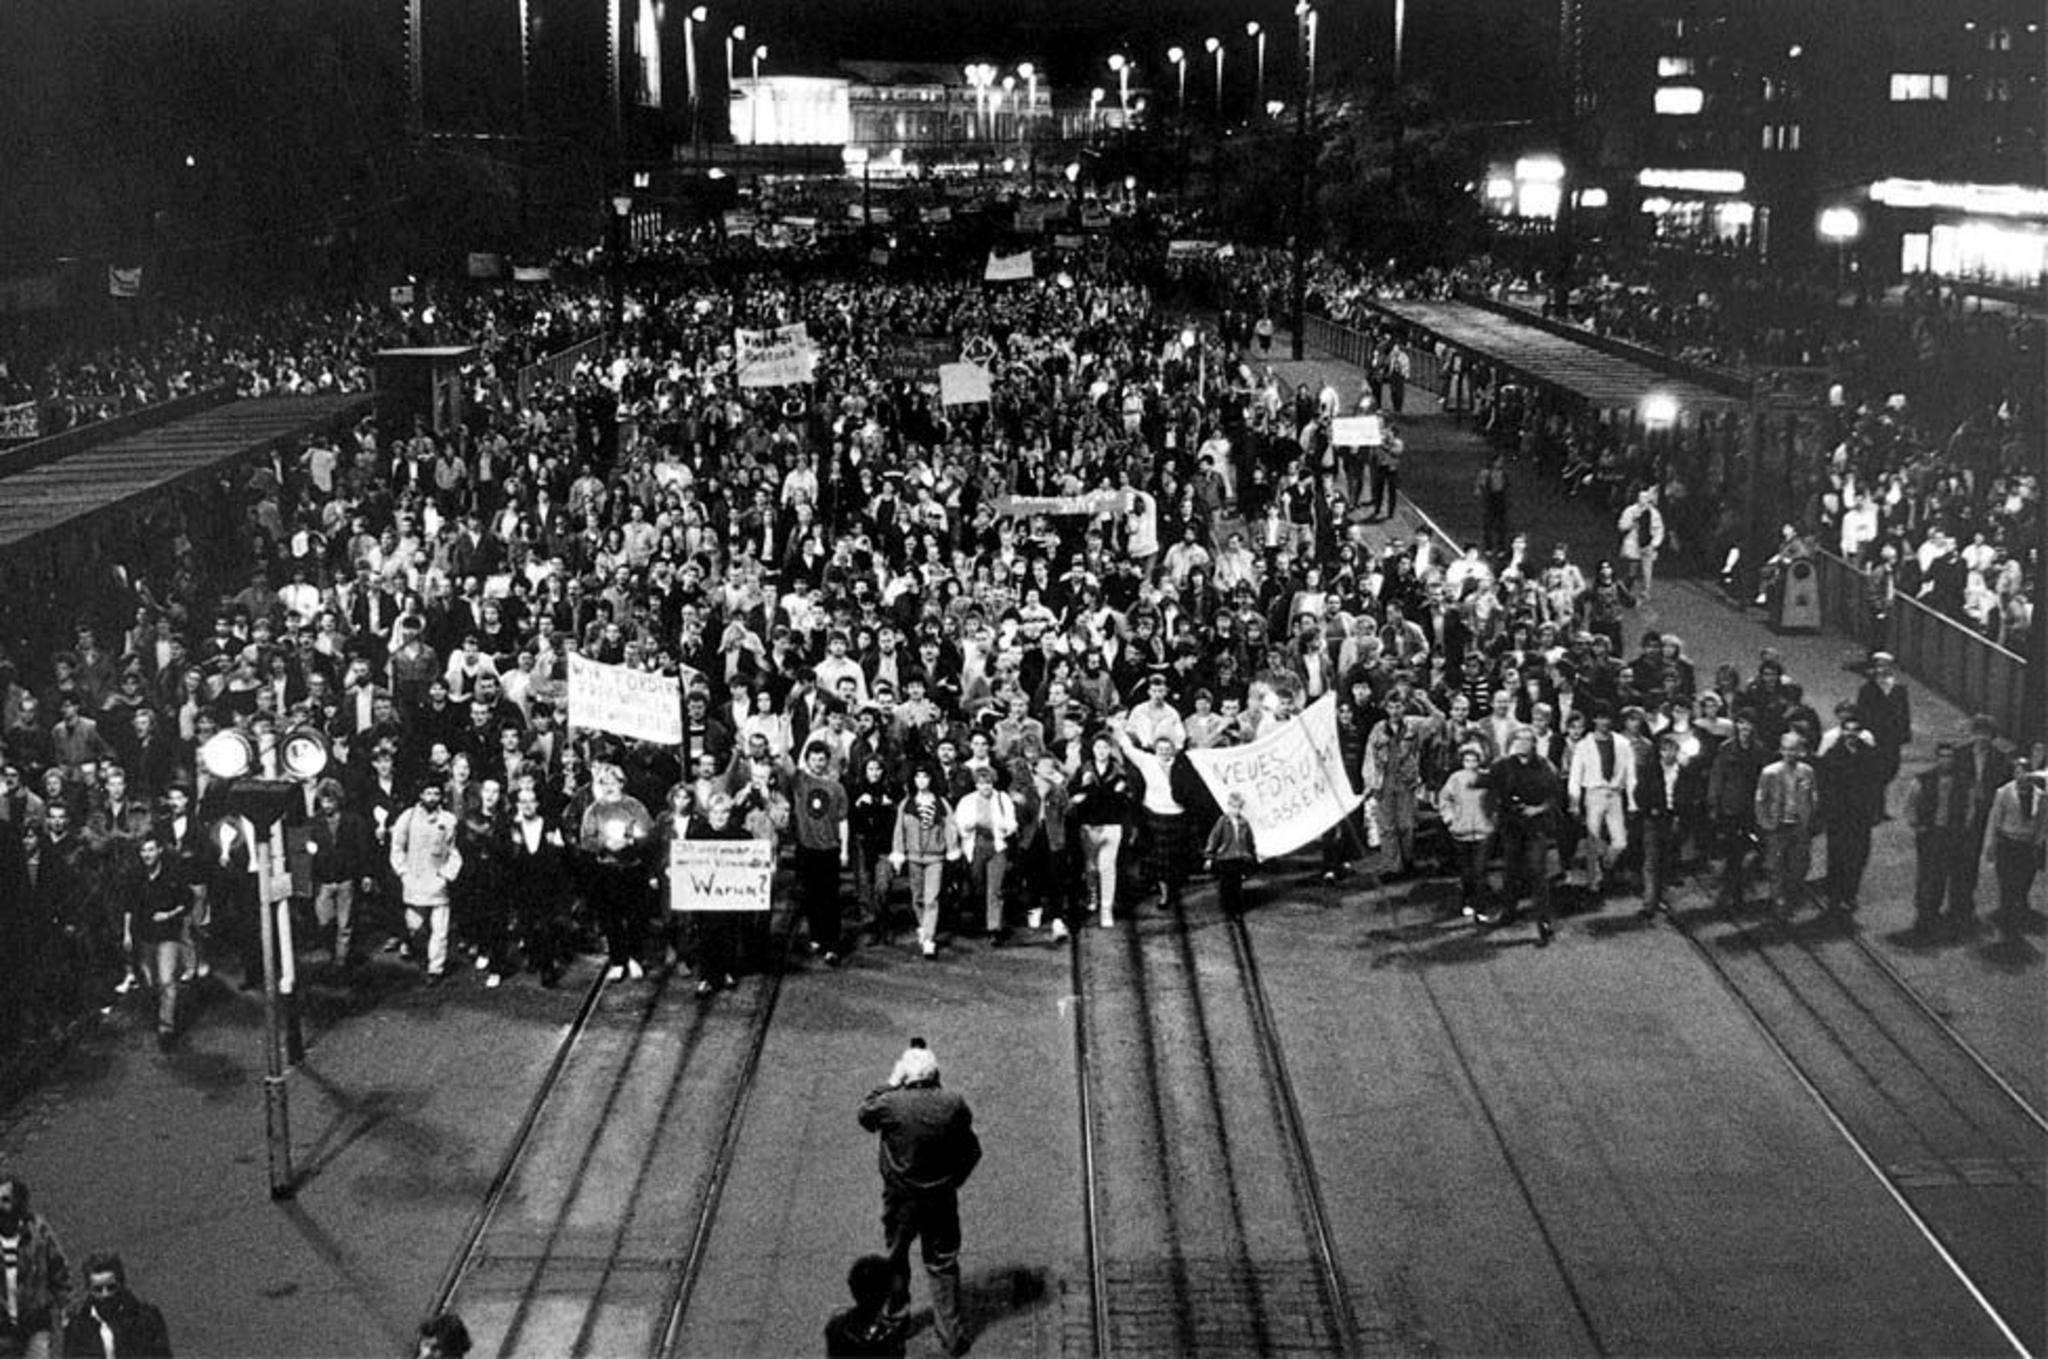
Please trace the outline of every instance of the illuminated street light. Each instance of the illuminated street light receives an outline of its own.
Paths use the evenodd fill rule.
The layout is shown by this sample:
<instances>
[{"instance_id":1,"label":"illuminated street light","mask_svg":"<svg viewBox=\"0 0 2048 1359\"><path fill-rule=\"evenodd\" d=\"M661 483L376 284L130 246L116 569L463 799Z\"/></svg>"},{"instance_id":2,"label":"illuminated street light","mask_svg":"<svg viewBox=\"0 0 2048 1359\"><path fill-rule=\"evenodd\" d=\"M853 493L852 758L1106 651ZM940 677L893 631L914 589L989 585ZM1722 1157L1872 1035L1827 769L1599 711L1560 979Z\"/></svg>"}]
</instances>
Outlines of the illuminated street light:
<instances>
[{"instance_id":1,"label":"illuminated street light","mask_svg":"<svg viewBox=\"0 0 2048 1359\"><path fill-rule=\"evenodd\" d=\"M964 68L965 79L975 91L977 116L985 122L988 110L988 89L995 82L997 70L993 65L985 63L973 63ZM981 135L986 135L985 125L981 130Z\"/></svg>"},{"instance_id":2,"label":"illuminated street light","mask_svg":"<svg viewBox=\"0 0 2048 1359\"><path fill-rule=\"evenodd\" d=\"M1108 57L1108 67L1118 75L1120 106L1126 127L1128 126L1130 111L1129 82L1133 65L1121 52Z\"/></svg>"},{"instance_id":3,"label":"illuminated street light","mask_svg":"<svg viewBox=\"0 0 2048 1359\"><path fill-rule=\"evenodd\" d=\"M696 25L708 20L708 7L700 4L686 12L685 21L686 71L689 101L693 112L693 123L700 100L696 52L694 42Z\"/></svg>"},{"instance_id":4,"label":"illuminated street light","mask_svg":"<svg viewBox=\"0 0 2048 1359\"><path fill-rule=\"evenodd\" d=\"M1298 22L1298 37L1304 62L1307 86L1312 92L1315 82L1316 47L1318 16L1313 6L1306 0L1297 0L1294 11Z\"/></svg>"},{"instance_id":5,"label":"illuminated street light","mask_svg":"<svg viewBox=\"0 0 2048 1359\"><path fill-rule=\"evenodd\" d=\"M724 41L725 68L727 87L731 87L735 79L734 52L736 42L744 42L747 36L747 30L745 24L736 24L728 33Z\"/></svg>"},{"instance_id":6,"label":"illuminated street light","mask_svg":"<svg viewBox=\"0 0 2048 1359\"><path fill-rule=\"evenodd\" d=\"M1026 81L1027 95L1024 111L1026 123L1020 127L1020 139L1026 135L1026 129L1035 123L1037 112L1038 74L1034 63L1024 62L1017 67L1017 74Z\"/></svg>"},{"instance_id":7,"label":"illuminated street light","mask_svg":"<svg viewBox=\"0 0 2048 1359\"><path fill-rule=\"evenodd\" d=\"M1100 86L1092 88L1090 96L1090 108L1089 125L1090 135L1093 136L1099 127L1099 108L1106 95L1106 91Z\"/></svg>"},{"instance_id":8,"label":"illuminated street light","mask_svg":"<svg viewBox=\"0 0 2048 1359\"><path fill-rule=\"evenodd\" d=\"M1260 23L1255 20L1247 22L1245 29L1247 35L1255 40L1256 50L1255 107L1264 105L1264 80L1266 49L1266 35Z\"/></svg>"},{"instance_id":9,"label":"illuminated street light","mask_svg":"<svg viewBox=\"0 0 2048 1359\"><path fill-rule=\"evenodd\" d=\"M1862 235L1863 224L1861 216L1852 206L1832 206L1822 210L1818 219L1818 232L1822 239L1840 245L1856 240Z\"/></svg>"},{"instance_id":10,"label":"illuminated street light","mask_svg":"<svg viewBox=\"0 0 2048 1359\"><path fill-rule=\"evenodd\" d=\"M767 55L768 49L766 44L757 45L751 55L751 68L752 86L749 99L750 121L750 144L759 145L759 112L762 101L761 76L761 64Z\"/></svg>"},{"instance_id":11,"label":"illuminated street light","mask_svg":"<svg viewBox=\"0 0 2048 1359\"><path fill-rule=\"evenodd\" d=\"M1223 105L1223 83L1225 48L1221 39L1211 35L1205 41L1205 49L1214 56L1214 90L1216 115L1219 123L1222 119Z\"/></svg>"},{"instance_id":12,"label":"illuminated street light","mask_svg":"<svg viewBox=\"0 0 2048 1359\"><path fill-rule=\"evenodd\" d=\"M1277 119L1286 107L1283 100L1274 99L1266 102L1265 111L1268 117Z\"/></svg>"},{"instance_id":13,"label":"illuminated street light","mask_svg":"<svg viewBox=\"0 0 2048 1359\"><path fill-rule=\"evenodd\" d=\"M1677 421L1679 406L1675 396L1662 392L1651 392L1643 398L1640 409L1645 425L1651 428L1667 428Z\"/></svg>"}]
</instances>

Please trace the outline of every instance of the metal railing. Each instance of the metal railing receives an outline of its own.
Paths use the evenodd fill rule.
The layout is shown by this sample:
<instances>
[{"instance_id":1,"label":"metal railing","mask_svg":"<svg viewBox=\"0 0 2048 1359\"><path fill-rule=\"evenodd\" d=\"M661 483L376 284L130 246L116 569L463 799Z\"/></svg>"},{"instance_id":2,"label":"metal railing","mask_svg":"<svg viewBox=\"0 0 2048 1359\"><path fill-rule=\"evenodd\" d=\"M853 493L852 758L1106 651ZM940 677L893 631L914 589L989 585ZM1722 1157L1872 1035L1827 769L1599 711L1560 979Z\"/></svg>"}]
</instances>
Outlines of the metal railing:
<instances>
[{"instance_id":1,"label":"metal railing","mask_svg":"<svg viewBox=\"0 0 2048 1359\"><path fill-rule=\"evenodd\" d=\"M1320 349L1340 361L1363 370L1369 369L1373 345L1372 338L1364 333L1325 318L1311 315L1304 317L1303 336L1308 345ZM1403 344L1411 368L1406 382L1412 386L1442 397L1444 381L1440 359L1432 348Z\"/></svg>"},{"instance_id":2,"label":"metal railing","mask_svg":"<svg viewBox=\"0 0 2048 1359\"><path fill-rule=\"evenodd\" d=\"M519 368L516 381L518 401L523 405L531 400L534 392L544 381L558 383L565 381L584 357L603 354L607 340L601 333L554 352Z\"/></svg>"},{"instance_id":3,"label":"metal railing","mask_svg":"<svg viewBox=\"0 0 2048 1359\"><path fill-rule=\"evenodd\" d=\"M1833 553L1818 553L1823 623L1872 648L1889 651L1896 657L1900 668L1966 711L1991 715L2005 734L2023 737L2039 725L2041 717L2027 712L2028 660L1939 611L1893 590L1886 599L1877 599L1868 573Z\"/></svg>"}]
</instances>

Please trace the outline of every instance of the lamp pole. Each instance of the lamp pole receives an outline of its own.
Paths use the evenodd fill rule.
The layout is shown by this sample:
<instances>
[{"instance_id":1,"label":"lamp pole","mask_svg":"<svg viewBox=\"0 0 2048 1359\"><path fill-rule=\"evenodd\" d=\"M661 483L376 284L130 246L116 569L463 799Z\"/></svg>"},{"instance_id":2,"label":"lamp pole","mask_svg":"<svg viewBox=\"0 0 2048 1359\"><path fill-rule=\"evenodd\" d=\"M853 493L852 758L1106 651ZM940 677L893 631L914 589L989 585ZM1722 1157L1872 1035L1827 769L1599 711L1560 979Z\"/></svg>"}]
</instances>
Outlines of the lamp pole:
<instances>
[{"instance_id":1,"label":"lamp pole","mask_svg":"<svg viewBox=\"0 0 2048 1359\"><path fill-rule=\"evenodd\" d=\"M1214 98L1216 119L1220 127L1223 119L1223 89L1225 48L1221 39L1215 36L1210 36L1205 41L1205 49L1214 56Z\"/></svg>"},{"instance_id":2,"label":"lamp pole","mask_svg":"<svg viewBox=\"0 0 2048 1359\"><path fill-rule=\"evenodd\" d=\"M1261 24L1254 20L1246 23L1246 34L1254 40L1256 68L1254 110L1262 110L1265 103L1264 82L1266 47L1266 36Z\"/></svg>"},{"instance_id":3,"label":"lamp pole","mask_svg":"<svg viewBox=\"0 0 2048 1359\"><path fill-rule=\"evenodd\" d=\"M1294 245L1291 276L1291 358L1297 362L1303 360L1305 339L1306 255L1308 248L1308 229L1309 177L1312 169L1309 146L1309 107L1314 97L1314 46L1315 10L1304 0L1297 4L1304 73L1304 90L1296 108L1296 186L1294 212Z\"/></svg>"},{"instance_id":4,"label":"lamp pole","mask_svg":"<svg viewBox=\"0 0 2048 1359\"><path fill-rule=\"evenodd\" d=\"M1029 61L1018 64L1017 72L1026 82L1026 102L1024 110L1024 120L1020 127L1020 138L1027 143L1028 182L1035 184L1038 75L1035 65Z\"/></svg>"},{"instance_id":5,"label":"lamp pole","mask_svg":"<svg viewBox=\"0 0 2048 1359\"><path fill-rule=\"evenodd\" d=\"M626 226L634 202L629 194L619 193L610 198L612 231L609 255L610 273L610 328L613 344L617 344L623 321L623 272Z\"/></svg>"},{"instance_id":6,"label":"lamp pole","mask_svg":"<svg viewBox=\"0 0 2048 1359\"><path fill-rule=\"evenodd\" d=\"M1099 108L1107 94L1103 87L1098 86L1091 89L1089 121L1089 141L1094 142L1099 132Z\"/></svg>"},{"instance_id":7,"label":"lamp pole","mask_svg":"<svg viewBox=\"0 0 2048 1359\"><path fill-rule=\"evenodd\" d=\"M1186 50L1176 44L1168 49L1167 56L1176 69L1177 98L1176 155L1177 199L1184 210L1186 187L1186 141L1187 119L1186 96Z\"/></svg>"},{"instance_id":8,"label":"lamp pole","mask_svg":"<svg viewBox=\"0 0 2048 1359\"><path fill-rule=\"evenodd\" d=\"M1130 112L1129 82L1132 64L1122 53L1115 53L1108 58L1108 67L1118 76L1120 108L1124 127L1128 132Z\"/></svg>"},{"instance_id":9,"label":"lamp pole","mask_svg":"<svg viewBox=\"0 0 2048 1359\"><path fill-rule=\"evenodd\" d=\"M768 53L767 44L760 44L755 47L751 55L751 86L749 102L750 116L750 142L759 145L759 110L762 94L760 68Z\"/></svg>"},{"instance_id":10,"label":"lamp pole","mask_svg":"<svg viewBox=\"0 0 2048 1359\"><path fill-rule=\"evenodd\" d=\"M747 36L746 24L734 24L724 38L724 57L727 122L727 135L729 140L737 141L732 124L732 98L735 86L736 75L734 59L736 43L743 43Z\"/></svg>"},{"instance_id":11,"label":"lamp pole","mask_svg":"<svg viewBox=\"0 0 2048 1359\"><path fill-rule=\"evenodd\" d=\"M700 4L685 13L685 39L686 79L689 105L693 148L701 148L702 136L700 95L695 42L696 26L708 20L708 7Z\"/></svg>"}]
</instances>

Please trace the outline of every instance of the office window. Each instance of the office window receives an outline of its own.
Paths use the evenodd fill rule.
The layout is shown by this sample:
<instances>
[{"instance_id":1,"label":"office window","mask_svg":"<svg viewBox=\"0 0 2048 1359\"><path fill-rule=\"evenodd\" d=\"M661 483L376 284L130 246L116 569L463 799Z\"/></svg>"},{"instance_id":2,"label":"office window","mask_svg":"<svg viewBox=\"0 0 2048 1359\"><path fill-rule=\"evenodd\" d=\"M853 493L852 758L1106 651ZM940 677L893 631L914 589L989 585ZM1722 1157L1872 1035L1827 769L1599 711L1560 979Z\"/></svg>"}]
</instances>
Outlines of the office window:
<instances>
[{"instance_id":1,"label":"office window","mask_svg":"<svg viewBox=\"0 0 2048 1359\"><path fill-rule=\"evenodd\" d=\"M1945 74L1893 72L1890 78L1890 97L1893 102L1944 101L1949 98L1949 77Z\"/></svg>"},{"instance_id":2,"label":"office window","mask_svg":"<svg viewBox=\"0 0 2048 1359\"><path fill-rule=\"evenodd\" d=\"M1762 83L1762 97L1767 102L1789 102L1797 100L1801 94L1798 82L1784 77L1764 77Z\"/></svg>"},{"instance_id":3,"label":"office window","mask_svg":"<svg viewBox=\"0 0 2048 1359\"><path fill-rule=\"evenodd\" d=\"M1768 151L1797 151L1801 149L1802 131L1800 124L1765 124L1761 131L1761 149Z\"/></svg>"},{"instance_id":4,"label":"office window","mask_svg":"<svg viewBox=\"0 0 2048 1359\"><path fill-rule=\"evenodd\" d=\"M2012 82L2004 77L1994 77L1984 81L1984 99L1988 102L2009 102L2013 99Z\"/></svg>"},{"instance_id":5,"label":"office window","mask_svg":"<svg viewBox=\"0 0 2048 1359\"><path fill-rule=\"evenodd\" d=\"M1991 51L2008 52L2012 47L2012 34L2010 29L2002 26L1992 28L1986 32L1986 49Z\"/></svg>"},{"instance_id":6,"label":"office window","mask_svg":"<svg viewBox=\"0 0 2048 1359\"><path fill-rule=\"evenodd\" d=\"M1660 78L1676 78L1689 77L1695 74L1696 66L1695 59L1689 56L1660 56L1657 63L1657 73Z\"/></svg>"}]
</instances>

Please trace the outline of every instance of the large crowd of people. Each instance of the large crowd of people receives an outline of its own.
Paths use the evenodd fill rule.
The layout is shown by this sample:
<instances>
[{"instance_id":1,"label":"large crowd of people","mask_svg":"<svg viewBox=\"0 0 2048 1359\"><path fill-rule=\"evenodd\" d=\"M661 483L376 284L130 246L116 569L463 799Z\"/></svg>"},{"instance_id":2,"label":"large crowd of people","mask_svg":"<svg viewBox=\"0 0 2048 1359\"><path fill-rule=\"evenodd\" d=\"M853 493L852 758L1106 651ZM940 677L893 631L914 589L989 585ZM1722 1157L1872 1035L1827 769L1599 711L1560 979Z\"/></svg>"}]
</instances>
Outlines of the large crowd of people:
<instances>
[{"instance_id":1,"label":"large crowd of people","mask_svg":"<svg viewBox=\"0 0 2048 1359\"><path fill-rule=\"evenodd\" d=\"M512 384L479 380L466 422L443 430L365 426L257 468L242 493L258 513L232 578L139 580L131 617L81 620L72 647L0 670L0 800L9 956L28 960L4 1007L10 1035L142 990L166 1046L185 1023L179 990L221 965L246 988L263 984L257 898L264 881L295 901L297 945L346 977L380 946L416 963L436 985L471 967L486 987L525 971L549 985L596 939L616 979L680 965L712 992L763 959L757 931L667 910L668 846L687 838L763 838L791 862L805 945L829 965L866 946L938 958L961 936L1061 935L1178 898L1205 848L1239 903L1257 897L1248 832L1191 771L1187 750L1255 739L1329 693L1364 810L1323 838L1321 872L1457 870L1472 914L1495 923L1532 901L1545 938L1554 859L1594 892L1633 872L1654 911L1680 863L1718 855L1732 897L1759 853L1771 859L1780 906L1797 906L1800 878L1760 790L1817 761L1795 813L1854 844L1884 809L1854 794L1869 765L1893 772L1909 731L1884 697L1825 722L1772 657L1710 667L1655 631L1630 637L1630 570L1393 535L1402 416L1371 457L1330 447L1331 417L1373 404L1372 393L1287 392L1236 352L1257 334L1234 313L1220 331L1160 308L1136 243L1046 260L1033 281L985 286L974 254L934 245L913 278L870 263L750 258L744 287L643 259L614 350L521 401ZM257 828L228 816L198 750L239 731L268 770L307 726L331 748L284 816L282 873L264 877ZM567 726L570 654L678 677L684 740L668 748ZM799 321L816 351L807 387L737 386L733 332ZM986 366L990 400L943 405L930 372L894 364L899 350L936 341ZM1976 862L2005 765L1978 753L1982 792L1955 852ZM547 312L594 317L603 291L563 285ZM487 335L506 303L451 301ZM1835 904L1854 906L1857 883L1830 859Z\"/></svg>"},{"instance_id":2,"label":"large crowd of people","mask_svg":"<svg viewBox=\"0 0 2048 1359\"><path fill-rule=\"evenodd\" d=\"M1881 654L1858 698L1822 715L1776 656L1695 658L1680 637L1635 625L1641 561L1522 560L1505 517L1468 549L1393 528L1405 417L1391 372L1353 392L1290 390L1256 367L1259 306L1233 300L1219 327L1161 307L1143 242L1041 260L1036 279L986 286L974 252L929 243L914 272L812 252L747 258L743 283L643 258L612 350L529 392L495 377L489 355L575 334L606 305L599 287L449 299L485 351L460 425L363 426L258 465L241 486L247 539L133 578L125 615L83 618L63 651L0 659L0 957L0 1043L13 1045L127 996L167 1050L181 1041L193 984L265 985L260 895L278 898L297 954L344 986L365 966L417 966L428 985L558 984L581 952L601 947L610 982L683 968L707 998L774 959L750 917L671 911L668 869L680 841L766 841L801 917L791 936L827 967L859 951L943 962L967 939L1053 941L1179 903L1197 869L1214 873L1224 910L1253 908L1269 875L1241 800L1215 805L1187 752L1261 739L1328 695L1360 811L1332 826L1297 872L1455 879L1444 909L1497 929L1527 914L1548 944L1558 887L1595 897L1630 890L1653 918L1693 870L1732 906L1761 885L1779 913L1805 908L1813 838L1825 836L1824 905L1850 912L1914 722L1905 687ZM2039 746L2013 761L1982 721L1897 804L1918 844L1917 928L1936 941L1970 936L1982 862L1996 872L1996 923L2011 937L2040 927L2027 899L2048 835ZM683 739L661 746L568 724L571 655L676 678ZM241 817L200 752L242 743L261 773L296 768L311 728L326 762L295 786L276 837ZM1897 513L1939 519L1943 475L1839 456L1848 512ZM805 324L816 370L805 386L740 386L734 330ZM362 336L308 328L293 362L354 382ZM988 370L989 400L945 405L929 364L936 345ZM1376 452L1332 447L1334 416L1378 412L1388 434ZM1858 445L1896 450L1895 410L1858 418ZM115 1258L85 1267L137 1326ZM26 1188L0 1180L0 1223L24 1219ZM46 1307L0 1326L62 1325L56 1280Z\"/></svg>"}]
</instances>

